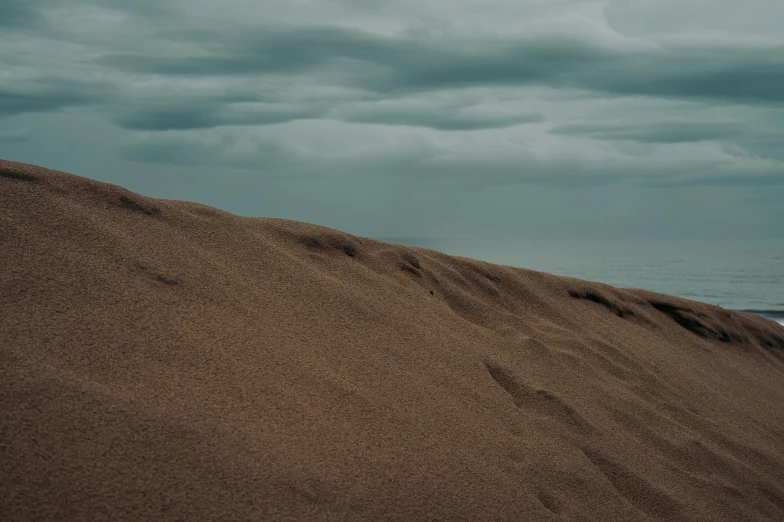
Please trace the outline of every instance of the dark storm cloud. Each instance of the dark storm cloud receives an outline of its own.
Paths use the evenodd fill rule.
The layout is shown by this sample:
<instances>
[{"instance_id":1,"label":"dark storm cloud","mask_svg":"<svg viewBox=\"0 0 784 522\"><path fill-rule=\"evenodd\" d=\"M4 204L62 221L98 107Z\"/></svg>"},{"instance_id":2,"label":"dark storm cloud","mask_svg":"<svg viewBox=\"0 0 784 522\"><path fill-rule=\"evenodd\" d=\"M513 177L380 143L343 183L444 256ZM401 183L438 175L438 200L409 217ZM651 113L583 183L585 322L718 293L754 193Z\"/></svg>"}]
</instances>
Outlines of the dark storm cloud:
<instances>
[{"instance_id":1,"label":"dark storm cloud","mask_svg":"<svg viewBox=\"0 0 784 522\"><path fill-rule=\"evenodd\" d=\"M39 15L36 3L32 0L3 0L0 3L0 27L28 27L34 25L38 21Z\"/></svg>"},{"instance_id":2,"label":"dark storm cloud","mask_svg":"<svg viewBox=\"0 0 784 522\"><path fill-rule=\"evenodd\" d=\"M720 48L710 49L690 48L686 47L670 49L661 56L640 56L626 63L626 74L615 74L596 80L596 87L616 94L643 95L691 99L703 98L733 102L764 103L784 103L784 45L755 48L729 50ZM620 69L614 73L622 73Z\"/></svg>"},{"instance_id":3,"label":"dark storm cloud","mask_svg":"<svg viewBox=\"0 0 784 522\"><path fill-rule=\"evenodd\" d=\"M199 42L206 52L199 56L162 57L130 54L109 55L101 58L98 62L132 72L149 74L210 76L306 73L319 74L329 67L341 68L345 76L335 79L358 81L367 89L388 93L484 85L488 86L558 81L569 70L593 64L599 65L613 59L611 52L577 41L555 39L522 43L491 41L426 42L412 38L388 37L342 28L297 28L291 29L259 28L228 39L222 38L218 43L213 32L187 31L172 35L181 40Z\"/></svg>"},{"instance_id":4,"label":"dark storm cloud","mask_svg":"<svg viewBox=\"0 0 784 522\"><path fill-rule=\"evenodd\" d=\"M639 95L673 98L718 100L747 103L784 103L784 45L729 50L718 48L676 47L653 51L628 51L607 48L580 41L550 39L501 45L481 53L455 52L423 67L416 64L398 68L397 78L401 88L429 89L471 86L495 86L536 84L559 88L583 89L619 95Z\"/></svg>"},{"instance_id":5,"label":"dark storm cloud","mask_svg":"<svg viewBox=\"0 0 784 522\"><path fill-rule=\"evenodd\" d=\"M741 136L747 128L739 122L698 122L682 120L673 121L631 124L623 123L583 123L560 125L548 131L553 134L576 136L582 136L604 140L624 140L655 143L677 143L732 139Z\"/></svg>"},{"instance_id":6,"label":"dark storm cloud","mask_svg":"<svg viewBox=\"0 0 784 522\"><path fill-rule=\"evenodd\" d=\"M154 130L158 131L195 129L219 126L219 120L215 108L206 106L177 107L174 103L157 109L146 109L137 111L127 112L115 118L114 122L122 128L134 130Z\"/></svg>"},{"instance_id":7,"label":"dark storm cloud","mask_svg":"<svg viewBox=\"0 0 784 522\"><path fill-rule=\"evenodd\" d=\"M106 97L107 87L79 83L56 79L30 86L7 87L0 84L0 118L27 113L54 111L67 107L91 105L101 103Z\"/></svg>"},{"instance_id":8,"label":"dark storm cloud","mask_svg":"<svg viewBox=\"0 0 784 522\"><path fill-rule=\"evenodd\" d=\"M173 32L170 36L181 41L197 42L206 50L203 56L171 57L128 54L108 55L100 59L100 63L117 67L131 72L168 75L248 75L297 72L312 70L338 60L351 60L381 64L412 60L427 60L422 54L437 56L438 52L412 41L388 38L352 30L337 28L308 28L280 29L265 27L247 31L239 31L239 35L217 35L212 31L187 31Z\"/></svg>"},{"instance_id":9,"label":"dark storm cloud","mask_svg":"<svg viewBox=\"0 0 784 522\"><path fill-rule=\"evenodd\" d=\"M305 28L283 29L260 28L237 35L227 42L215 39L214 33L182 32L172 36L200 43L205 52L201 55L171 57L125 54L104 56L99 62L133 72L162 75L224 76L276 74L301 74L322 75L324 83L351 83L373 91L389 94L467 87L539 85L590 90L621 95L642 95L674 98L722 100L746 103L781 103L784 99L784 46L774 45L727 49L702 46L665 46L657 49L635 50L617 49L571 38L556 37L514 41L506 39L453 41L381 36L343 28Z\"/></svg>"}]
</instances>

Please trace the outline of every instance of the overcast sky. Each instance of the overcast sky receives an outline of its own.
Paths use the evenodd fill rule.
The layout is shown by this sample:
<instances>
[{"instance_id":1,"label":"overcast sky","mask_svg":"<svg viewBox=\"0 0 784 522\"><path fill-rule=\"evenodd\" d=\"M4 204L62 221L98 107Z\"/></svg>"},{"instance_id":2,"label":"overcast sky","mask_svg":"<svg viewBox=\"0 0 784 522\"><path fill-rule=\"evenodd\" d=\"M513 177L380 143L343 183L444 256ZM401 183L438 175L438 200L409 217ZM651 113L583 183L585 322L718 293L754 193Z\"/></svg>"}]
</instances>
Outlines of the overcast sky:
<instances>
[{"instance_id":1,"label":"overcast sky","mask_svg":"<svg viewBox=\"0 0 784 522\"><path fill-rule=\"evenodd\" d=\"M0 5L0 157L45 166L120 185L149 196L196 201L244 215L282 217L321 224L363 236L383 237L646 238L784 238L784 2L777 0L228 0L1 0Z\"/></svg>"}]
</instances>

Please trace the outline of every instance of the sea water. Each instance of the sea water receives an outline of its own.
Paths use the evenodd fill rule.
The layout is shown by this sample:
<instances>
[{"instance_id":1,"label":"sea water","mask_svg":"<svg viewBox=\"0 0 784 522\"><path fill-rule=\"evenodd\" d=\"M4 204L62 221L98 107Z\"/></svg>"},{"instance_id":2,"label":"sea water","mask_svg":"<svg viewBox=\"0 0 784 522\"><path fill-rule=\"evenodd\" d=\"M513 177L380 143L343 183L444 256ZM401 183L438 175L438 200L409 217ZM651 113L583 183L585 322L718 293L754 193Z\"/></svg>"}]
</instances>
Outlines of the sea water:
<instances>
[{"instance_id":1,"label":"sea water","mask_svg":"<svg viewBox=\"0 0 784 522\"><path fill-rule=\"evenodd\" d=\"M604 283L623 288L640 288L722 306L728 309L754 312L784 324L784 239L765 241L712 241L706 240L644 241L531 240L451 238L378 238L388 242L431 249L454 255L478 259L498 264L520 267Z\"/></svg>"}]
</instances>

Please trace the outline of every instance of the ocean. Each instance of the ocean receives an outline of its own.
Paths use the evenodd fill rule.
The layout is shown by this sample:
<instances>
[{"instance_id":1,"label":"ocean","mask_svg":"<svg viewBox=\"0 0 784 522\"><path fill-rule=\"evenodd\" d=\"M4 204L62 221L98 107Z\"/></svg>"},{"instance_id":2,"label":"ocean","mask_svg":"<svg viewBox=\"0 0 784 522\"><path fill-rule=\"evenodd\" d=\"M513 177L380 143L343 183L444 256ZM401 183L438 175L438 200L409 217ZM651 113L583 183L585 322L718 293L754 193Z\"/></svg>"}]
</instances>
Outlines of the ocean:
<instances>
[{"instance_id":1,"label":"ocean","mask_svg":"<svg viewBox=\"0 0 784 522\"><path fill-rule=\"evenodd\" d=\"M520 267L604 283L623 288L640 288L718 305L728 309L756 313L784 324L784 240L764 241L711 241L707 240L649 241L593 241L436 238L378 238L386 242L432 249L453 255L468 257L505 265Z\"/></svg>"}]
</instances>

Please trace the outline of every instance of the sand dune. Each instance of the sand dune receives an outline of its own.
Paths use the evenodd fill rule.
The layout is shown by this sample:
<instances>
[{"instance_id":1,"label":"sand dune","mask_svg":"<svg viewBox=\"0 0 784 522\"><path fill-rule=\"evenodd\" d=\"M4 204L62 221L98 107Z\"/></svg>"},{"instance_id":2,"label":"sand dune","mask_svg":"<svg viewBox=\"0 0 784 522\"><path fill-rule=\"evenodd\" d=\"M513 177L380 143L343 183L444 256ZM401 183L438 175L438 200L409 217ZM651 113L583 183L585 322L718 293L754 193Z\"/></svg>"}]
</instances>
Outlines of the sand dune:
<instances>
[{"instance_id":1,"label":"sand dune","mask_svg":"<svg viewBox=\"0 0 784 522\"><path fill-rule=\"evenodd\" d=\"M282 220L240 217L198 204L147 198L118 187L29 165L0 162L0 520L657 520L784 520L784 327L760 317L645 291L623 289L379 242L312 225Z\"/></svg>"}]
</instances>

